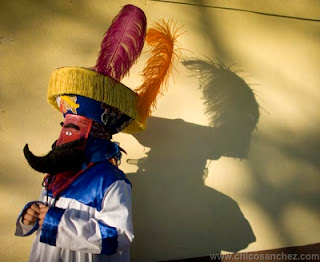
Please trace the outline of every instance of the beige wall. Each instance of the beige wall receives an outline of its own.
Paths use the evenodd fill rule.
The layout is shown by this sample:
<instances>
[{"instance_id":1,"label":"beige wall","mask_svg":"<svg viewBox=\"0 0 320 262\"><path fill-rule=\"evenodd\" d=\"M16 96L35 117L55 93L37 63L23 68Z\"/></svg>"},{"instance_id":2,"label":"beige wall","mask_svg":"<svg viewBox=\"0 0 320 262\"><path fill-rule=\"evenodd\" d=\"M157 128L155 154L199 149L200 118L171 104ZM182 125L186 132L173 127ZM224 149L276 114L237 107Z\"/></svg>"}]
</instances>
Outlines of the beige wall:
<instances>
[{"instance_id":1,"label":"beige wall","mask_svg":"<svg viewBox=\"0 0 320 262\"><path fill-rule=\"evenodd\" d=\"M134 210L136 237L131 253L136 262L187 257L204 256L214 252L243 250L250 251L275 248L320 242L319 195L320 172L318 152L320 139L319 132L319 85L320 49L319 45L320 23L252 14L244 12L147 1L130 1L144 10L150 24L159 18L174 18L185 32L179 39L184 57L218 57L227 65L236 64L233 69L244 70L238 74L254 89L260 108L260 118L256 129L253 133L248 159L241 161L227 156L215 160L203 155L203 145L211 142L214 149L215 141L206 141L207 137L200 137L209 123L199 88L198 80L190 75L181 63L176 66L175 80L170 82L170 88L158 103L158 109L149 128L154 131L137 137L121 134L114 137L128 152L123 161L122 168L133 182ZM24 160L22 149L25 143L29 143L31 150L38 154L45 154L59 134L59 123L63 118L46 103L46 89L50 72L55 68L68 65L87 66L94 65L101 39L112 18L127 1L34 1L1 1L0 14L0 134L1 152L0 157L1 173L0 253L1 261L26 261L33 238L18 238L13 236L16 217L26 202L37 198L41 187L42 176L31 169ZM290 1L290 4L279 1L252 1L188 1L197 4L222 6L319 19L319 1ZM138 74L148 56L145 52L124 83L135 88L140 82ZM202 180L203 172L207 172L206 179ZM174 139L184 137L187 141ZM128 158L133 164L125 163ZM161 146L169 141L166 147Z\"/></svg>"}]
</instances>

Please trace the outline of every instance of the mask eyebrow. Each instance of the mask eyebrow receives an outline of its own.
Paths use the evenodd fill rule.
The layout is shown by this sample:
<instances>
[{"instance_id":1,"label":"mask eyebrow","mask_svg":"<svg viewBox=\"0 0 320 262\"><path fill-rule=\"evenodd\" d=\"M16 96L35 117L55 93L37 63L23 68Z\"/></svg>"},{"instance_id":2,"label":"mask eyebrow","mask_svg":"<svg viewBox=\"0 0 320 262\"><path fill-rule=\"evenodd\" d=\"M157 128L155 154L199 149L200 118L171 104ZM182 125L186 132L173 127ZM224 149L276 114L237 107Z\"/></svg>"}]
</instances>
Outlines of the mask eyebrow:
<instances>
[{"instance_id":1,"label":"mask eyebrow","mask_svg":"<svg viewBox=\"0 0 320 262\"><path fill-rule=\"evenodd\" d=\"M69 123L65 125L62 127L67 128L73 128L77 130L80 130L80 127L72 123Z\"/></svg>"}]
</instances>

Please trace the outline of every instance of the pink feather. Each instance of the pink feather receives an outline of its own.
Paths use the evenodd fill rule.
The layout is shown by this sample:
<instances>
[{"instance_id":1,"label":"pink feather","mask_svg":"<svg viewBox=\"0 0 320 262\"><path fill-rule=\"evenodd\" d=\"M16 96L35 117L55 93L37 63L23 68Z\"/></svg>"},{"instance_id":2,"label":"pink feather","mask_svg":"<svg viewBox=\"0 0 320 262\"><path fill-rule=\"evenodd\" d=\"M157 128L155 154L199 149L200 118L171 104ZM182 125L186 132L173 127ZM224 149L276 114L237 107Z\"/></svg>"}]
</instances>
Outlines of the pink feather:
<instances>
[{"instance_id":1,"label":"pink feather","mask_svg":"<svg viewBox=\"0 0 320 262\"><path fill-rule=\"evenodd\" d=\"M96 64L94 70L100 73L111 77L119 81L129 72L129 70L141 53L144 44L144 40L146 33L146 17L143 11L137 7L129 4L124 6L117 16L113 20L111 25L106 33L101 45L101 50Z\"/></svg>"}]
</instances>

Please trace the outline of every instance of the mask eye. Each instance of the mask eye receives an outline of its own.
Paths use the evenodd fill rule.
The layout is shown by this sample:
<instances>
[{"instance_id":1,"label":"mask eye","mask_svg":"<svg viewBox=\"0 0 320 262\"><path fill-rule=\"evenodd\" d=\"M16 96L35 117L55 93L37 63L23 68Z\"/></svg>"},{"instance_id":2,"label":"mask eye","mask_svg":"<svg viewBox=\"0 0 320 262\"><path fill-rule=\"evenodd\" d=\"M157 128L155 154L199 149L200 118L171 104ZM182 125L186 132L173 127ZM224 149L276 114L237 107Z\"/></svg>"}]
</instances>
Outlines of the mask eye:
<instances>
[{"instance_id":1,"label":"mask eye","mask_svg":"<svg viewBox=\"0 0 320 262\"><path fill-rule=\"evenodd\" d=\"M67 130L65 134L68 136L71 136L72 134L72 132L68 131Z\"/></svg>"}]
</instances>

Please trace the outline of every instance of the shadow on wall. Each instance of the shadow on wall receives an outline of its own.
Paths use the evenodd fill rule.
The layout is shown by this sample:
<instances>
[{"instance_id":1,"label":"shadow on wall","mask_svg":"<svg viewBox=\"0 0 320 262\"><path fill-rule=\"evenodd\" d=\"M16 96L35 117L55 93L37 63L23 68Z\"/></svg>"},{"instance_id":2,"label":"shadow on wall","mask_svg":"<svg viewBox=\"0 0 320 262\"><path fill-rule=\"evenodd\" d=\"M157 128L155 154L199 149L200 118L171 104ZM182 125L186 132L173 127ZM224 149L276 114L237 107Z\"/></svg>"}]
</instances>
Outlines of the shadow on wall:
<instances>
[{"instance_id":1,"label":"shadow on wall","mask_svg":"<svg viewBox=\"0 0 320 262\"><path fill-rule=\"evenodd\" d=\"M251 243L255 241L255 237L249 224L243 215L236 201L225 195L204 185L206 160L216 160L223 156L246 158L248 150L250 136L259 118L258 103L253 110L250 106L249 100L254 98L250 89L242 79L225 67L216 63L197 60L190 60L184 64L204 78L202 74L206 72L206 82L200 81L200 86L204 93L204 97L207 108L206 112L212 119L211 123L214 127L197 125L178 119L173 120L155 117L148 118L146 131L133 136L143 145L152 149L147 153L148 157L137 160L129 159L129 163L138 165L139 169L136 174L127 174L133 185L133 210L135 233L136 237L131 250L132 261L155 261L203 256L207 256L211 253L219 253L223 250L235 252L245 248ZM249 123L243 119L253 119L253 114L257 117ZM221 97L212 102L212 95ZM231 92L234 87L239 92ZM224 106L220 103L232 103ZM234 102L238 107L232 106Z\"/></svg>"}]
</instances>

